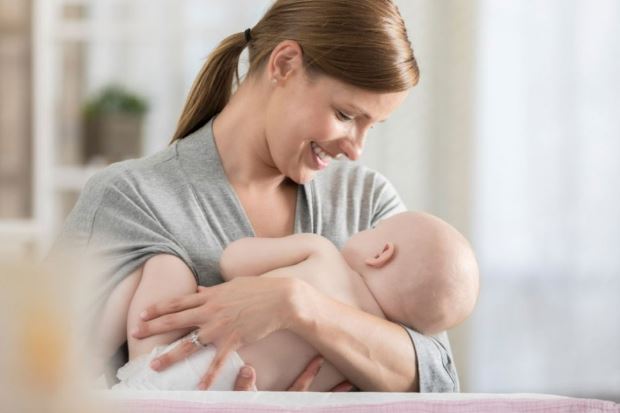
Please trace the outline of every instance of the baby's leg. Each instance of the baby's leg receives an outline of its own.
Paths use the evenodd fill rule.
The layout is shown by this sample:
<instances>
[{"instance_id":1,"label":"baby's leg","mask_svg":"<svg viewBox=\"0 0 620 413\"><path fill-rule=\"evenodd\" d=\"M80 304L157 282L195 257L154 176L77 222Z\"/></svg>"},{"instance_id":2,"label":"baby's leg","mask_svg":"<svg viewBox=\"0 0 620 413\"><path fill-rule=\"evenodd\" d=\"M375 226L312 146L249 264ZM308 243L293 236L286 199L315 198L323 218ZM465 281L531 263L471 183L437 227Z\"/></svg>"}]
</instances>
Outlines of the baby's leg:
<instances>
[{"instance_id":1,"label":"baby's leg","mask_svg":"<svg viewBox=\"0 0 620 413\"><path fill-rule=\"evenodd\" d=\"M197 285L193 273L181 259L175 256L162 254L149 259L143 267L141 278L131 302L127 319L127 337L130 361L136 357L150 352L155 346L169 344L188 333L192 328L156 335L142 339L132 338L131 333L140 321L139 314L149 306L171 298L180 297L197 291Z\"/></svg>"}]
</instances>

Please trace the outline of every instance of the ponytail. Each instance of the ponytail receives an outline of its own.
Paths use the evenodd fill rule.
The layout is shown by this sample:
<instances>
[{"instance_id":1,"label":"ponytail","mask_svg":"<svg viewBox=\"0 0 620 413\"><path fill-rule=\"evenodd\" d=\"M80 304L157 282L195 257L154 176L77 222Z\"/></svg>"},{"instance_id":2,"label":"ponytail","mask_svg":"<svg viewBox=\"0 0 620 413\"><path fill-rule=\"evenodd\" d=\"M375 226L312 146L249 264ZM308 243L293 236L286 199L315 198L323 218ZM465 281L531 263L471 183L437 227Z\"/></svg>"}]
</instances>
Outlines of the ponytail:
<instances>
[{"instance_id":1,"label":"ponytail","mask_svg":"<svg viewBox=\"0 0 620 413\"><path fill-rule=\"evenodd\" d=\"M293 39L302 47L304 68L310 73L325 75L350 85L377 92L397 92L406 90L416 85L419 78L419 71L403 19L393 0L276 0L268 11L252 29L227 37L209 57L192 87L172 141L183 138L197 130L225 108L231 96L234 76L239 86L238 64L241 53L248 46L249 64L248 77L260 74L266 65L273 50L281 41Z\"/></svg>"},{"instance_id":2,"label":"ponytail","mask_svg":"<svg viewBox=\"0 0 620 413\"><path fill-rule=\"evenodd\" d=\"M237 86L239 82L238 64L240 56L246 45L246 36L242 33L237 33L224 39L209 56L192 86L171 142L184 138L200 128L223 109L230 99L232 92L234 75Z\"/></svg>"}]
</instances>

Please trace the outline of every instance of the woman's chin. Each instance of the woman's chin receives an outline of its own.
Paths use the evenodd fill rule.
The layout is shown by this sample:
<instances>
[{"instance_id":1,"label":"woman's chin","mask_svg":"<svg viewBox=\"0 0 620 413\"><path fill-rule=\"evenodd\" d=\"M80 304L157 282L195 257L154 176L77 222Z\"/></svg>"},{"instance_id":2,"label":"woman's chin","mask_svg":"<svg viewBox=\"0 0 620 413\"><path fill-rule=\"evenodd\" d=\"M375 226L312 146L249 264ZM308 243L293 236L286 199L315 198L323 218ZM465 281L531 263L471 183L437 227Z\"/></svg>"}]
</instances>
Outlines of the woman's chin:
<instances>
[{"instance_id":1,"label":"woman's chin","mask_svg":"<svg viewBox=\"0 0 620 413\"><path fill-rule=\"evenodd\" d=\"M316 171L306 170L305 170L292 176L292 174L287 177L297 184L302 185L307 183L313 180L316 174Z\"/></svg>"}]
</instances>

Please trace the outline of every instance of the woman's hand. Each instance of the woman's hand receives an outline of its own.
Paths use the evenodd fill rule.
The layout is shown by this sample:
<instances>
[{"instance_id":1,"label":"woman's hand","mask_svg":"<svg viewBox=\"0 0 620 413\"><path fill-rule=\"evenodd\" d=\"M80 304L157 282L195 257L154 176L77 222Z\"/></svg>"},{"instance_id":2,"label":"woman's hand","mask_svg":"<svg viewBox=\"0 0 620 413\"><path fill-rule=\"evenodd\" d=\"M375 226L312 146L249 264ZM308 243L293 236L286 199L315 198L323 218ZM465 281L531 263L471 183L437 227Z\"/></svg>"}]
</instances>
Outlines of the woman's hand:
<instances>
[{"instance_id":1,"label":"woman's hand","mask_svg":"<svg viewBox=\"0 0 620 413\"><path fill-rule=\"evenodd\" d=\"M304 370L295 381L288 389L288 391L308 391L311 385L318 373L324 361L322 355L318 355L310 361ZM330 390L332 392L347 392L353 389L353 385L349 381L344 381L339 384Z\"/></svg>"},{"instance_id":2,"label":"woman's hand","mask_svg":"<svg viewBox=\"0 0 620 413\"><path fill-rule=\"evenodd\" d=\"M207 390L223 366L227 356L241 347L254 342L278 330L287 328L292 310L291 303L297 284L295 279L270 277L237 277L230 281L211 287L199 287L196 293L151 306L141 314L142 321L132 334L136 338L142 338L161 333L197 326L198 340L202 345L213 344L217 347L215 356L208 371L201 380L199 388ZM169 352L153 360L150 365L154 370L160 371L200 349L193 343L187 340Z\"/></svg>"},{"instance_id":3,"label":"woman's hand","mask_svg":"<svg viewBox=\"0 0 620 413\"><path fill-rule=\"evenodd\" d=\"M308 391L312 383L319 371L324 361L320 355L311 360L303 371L288 389L288 391ZM237 378L234 386L234 390L241 391L250 391L255 389L256 374L254 369L249 365L245 365L241 370ZM350 382L344 381L333 388L330 392L346 392L352 390L353 386Z\"/></svg>"}]
</instances>

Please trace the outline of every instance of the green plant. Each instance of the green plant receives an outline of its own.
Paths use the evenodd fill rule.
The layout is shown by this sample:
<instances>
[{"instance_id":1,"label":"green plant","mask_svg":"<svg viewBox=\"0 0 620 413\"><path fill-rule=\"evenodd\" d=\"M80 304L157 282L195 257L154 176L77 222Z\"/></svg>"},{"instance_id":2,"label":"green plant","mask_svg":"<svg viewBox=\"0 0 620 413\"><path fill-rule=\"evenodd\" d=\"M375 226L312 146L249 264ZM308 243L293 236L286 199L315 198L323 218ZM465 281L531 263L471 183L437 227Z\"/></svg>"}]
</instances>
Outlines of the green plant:
<instances>
[{"instance_id":1,"label":"green plant","mask_svg":"<svg viewBox=\"0 0 620 413\"><path fill-rule=\"evenodd\" d=\"M112 85L105 88L96 96L87 102L84 109L84 113L87 118L91 118L102 114L119 113L125 113L139 115L143 115L148 109L148 105L144 99L134 94L119 86Z\"/></svg>"}]
</instances>

